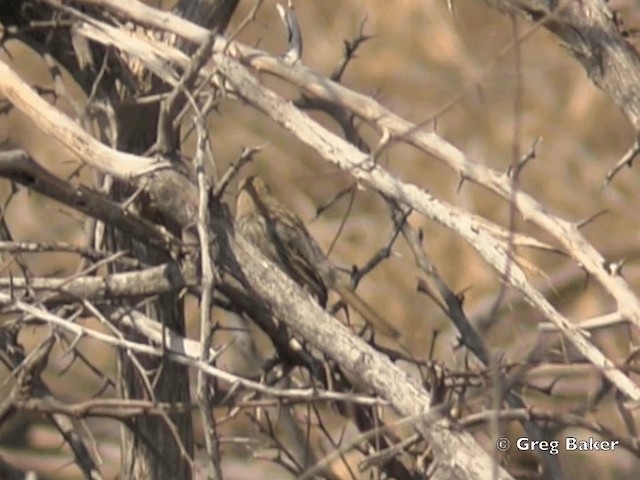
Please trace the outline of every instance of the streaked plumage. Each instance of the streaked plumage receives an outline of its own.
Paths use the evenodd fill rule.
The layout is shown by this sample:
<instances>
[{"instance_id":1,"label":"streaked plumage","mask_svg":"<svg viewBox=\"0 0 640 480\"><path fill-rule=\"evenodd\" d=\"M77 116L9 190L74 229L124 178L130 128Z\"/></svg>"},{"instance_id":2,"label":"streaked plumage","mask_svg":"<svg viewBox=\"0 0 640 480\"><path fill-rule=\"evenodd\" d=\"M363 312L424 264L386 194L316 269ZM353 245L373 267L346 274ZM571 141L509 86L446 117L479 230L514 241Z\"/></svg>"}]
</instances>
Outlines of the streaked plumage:
<instances>
[{"instance_id":1,"label":"streaked plumage","mask_svg":"<svg viewBox=\"0 0 640 480\"><path fill-rule=\"evenodd\" d=\"M236 206L236 228L244 237L252 243L267 257L282 268L287 275L304 288L308 289L316 298L319 304L325 308L328 296L328 289L334 289L346 303L360 313L365 319L381 329L383 334L398 338L399 332L390 325L375 312L337 276L336 271L298 216L273 197L265 183L259 177L251 176L243 180L239 189Z\"/></svg>"}]
</instances>

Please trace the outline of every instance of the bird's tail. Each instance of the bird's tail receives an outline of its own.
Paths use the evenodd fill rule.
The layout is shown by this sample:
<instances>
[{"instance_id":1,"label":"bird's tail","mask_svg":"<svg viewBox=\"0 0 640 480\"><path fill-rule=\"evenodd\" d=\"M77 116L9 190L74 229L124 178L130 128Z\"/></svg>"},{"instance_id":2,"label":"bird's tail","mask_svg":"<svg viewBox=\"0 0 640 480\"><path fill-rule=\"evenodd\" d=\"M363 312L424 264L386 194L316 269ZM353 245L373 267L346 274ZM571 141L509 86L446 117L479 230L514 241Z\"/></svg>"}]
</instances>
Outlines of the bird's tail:
<instances>
[{"instance_id":1,"label":"bird's tail","mask_svg":"<svg viewBox=\"0 0 640 480\"><path fill-rule=\"evenodd\" d=\"M396 339L400 337L400 332L371 308L361 297L351 290L348 286L338 280L332 287L345 303L356 311L369 323L377 330L384 335Z\"/></svg>"}]
</instances>

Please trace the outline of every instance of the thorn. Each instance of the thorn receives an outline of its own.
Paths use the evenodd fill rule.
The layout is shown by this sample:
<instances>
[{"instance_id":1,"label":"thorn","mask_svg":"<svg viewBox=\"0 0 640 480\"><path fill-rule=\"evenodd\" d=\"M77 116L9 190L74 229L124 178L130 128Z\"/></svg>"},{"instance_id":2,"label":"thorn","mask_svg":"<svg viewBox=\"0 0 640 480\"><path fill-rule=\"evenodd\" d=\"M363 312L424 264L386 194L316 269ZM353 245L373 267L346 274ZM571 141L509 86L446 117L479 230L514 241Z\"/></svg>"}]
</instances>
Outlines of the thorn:
<instances>
[{"instance_id":1,"label":"thorn","mask_svg":"<svg viewBox=\"0 0 640 480\"><path fill-rule=\"evenodd\" d=\"M625 264L626 260L624 259L617 262L605 262L604 266L603 266L606 271L612 276L621 276L622 272L622 269Z\"/></svg>"},{"instance_id":2,"label":"thorn","mask_svg":"<svg viewBox=\"0 0 640 480\"><path fill-rule=\"evenodd\" d=\"M533 142L528 152L519 160L515 166L510 165L506 172L507 176L512 178L514 176L519 175L524 168L528 163L530 161L536 157L536 149L539 142L541 141L542 137L537 137Z\"/></svg>"},{"instance_id":3,"label":"thorn","mask_svg":"<svg viewBox=\"0 0 640 480\"><path fill-rule=\"evenodd\" d=\"M283 56L284 62L290 65L293 65L301 59L303 47L302 36L299 23L291 0L288 1L286 10L280 3L276 4L276 8L284 25L287 30L289 48Z\"/></svg>"},{"instance_id":4,"label":"thorn","mask_svg":"<svg viewBox=\"0 0 640 480\"><path fill-rule=\"evenodd\" d=\"M634 144L623 156L610 171L606 174L605 179L601 188L604 189L612 180L617 174L620 170L626 166L631 168L634 160L637 155L640 154L640 138L636 137Z\"/></svg>"},{"instance_id":5,"label":"thorn","mask_svg":"<svg viewBox=\"0 0 640 480\"><path fill-rule=\"evenodd\" d=\"M608 213L608 209L604 209L600 211L599 211L583 220L577 223L576 226L579 229L581 229L590 223L591 223L601 216L607 213Z\"/></svg>"}]
</instances>

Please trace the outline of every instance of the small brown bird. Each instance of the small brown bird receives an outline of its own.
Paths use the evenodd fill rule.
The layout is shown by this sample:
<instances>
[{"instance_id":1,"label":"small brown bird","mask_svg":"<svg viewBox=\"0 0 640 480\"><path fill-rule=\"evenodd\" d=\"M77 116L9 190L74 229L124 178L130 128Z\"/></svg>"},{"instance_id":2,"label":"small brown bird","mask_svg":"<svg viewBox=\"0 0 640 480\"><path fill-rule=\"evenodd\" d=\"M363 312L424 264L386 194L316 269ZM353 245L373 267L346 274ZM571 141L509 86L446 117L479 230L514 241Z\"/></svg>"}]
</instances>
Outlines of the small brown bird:
<instances>
[{"instance_id":1,"label":"small brown bird","mask_svg":"<svg viewBox=\"0 0 640 480\"><path fill-rule=\"evenodd\" d=\"M319 304L324 308L328 298L328 289L333 289L345 303L354 309L383 334L395 338L400 336L400 332L383 319L338 277L338 273L308 231L299 217L271 195L267 186L259 177L249 176L240 185L236 207L236 223L238 231L259 249L264 255L283 269L286 274L301 286L309 290L316 298Z\"/></svg>"}]
</instances>

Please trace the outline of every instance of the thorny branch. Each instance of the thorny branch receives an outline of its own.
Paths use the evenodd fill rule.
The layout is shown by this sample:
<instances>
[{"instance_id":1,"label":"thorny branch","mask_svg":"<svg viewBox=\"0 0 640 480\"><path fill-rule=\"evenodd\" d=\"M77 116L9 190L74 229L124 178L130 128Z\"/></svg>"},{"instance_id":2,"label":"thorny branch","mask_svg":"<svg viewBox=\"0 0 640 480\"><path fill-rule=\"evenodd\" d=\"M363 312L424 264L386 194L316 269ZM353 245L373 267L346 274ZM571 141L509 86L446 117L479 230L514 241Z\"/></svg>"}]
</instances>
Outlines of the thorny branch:
<instances>
[{"instance_id":1,"label":"thorny branch","mask_svg":"<svg viewBox=\"0 0 640 480\"><path fill-rule=\"evenodd\" d=\"M640 302L618 269L612 270L599 252L588 243L577 224L547 212L536 198L514 187L508 176L475 161L438 135L396 115L376 101L337 83L360 45L368 38L361 29L357 39L345 45L345 57L329 79L312 71L301 62L301 30L291 4L282 13L290 33L290 55L283 59L211 33L220 30L216 23L208 31L170 13L158 11L137 2L80 0L62 3L52 0L42 2L63 18L45 28L71 29L76 38L135 60L170 90L148 101L160 103L155 159L106 147L32 89L5 63L0 63L0 88L12 106L30 117L36 125L88 165L127 182L136 193L122 205L106 198L101 192L62 180L44 169L30 155L18 150L0 153L0 175L118 229L168 256L173 261L162 265L144 265L127 252L106 252L54 242L47 245L4 239L1 249L24 253L56 250L72 252L96 263L82 274L67 278L40 278L23 269L21 277L0 278L2 312L20 317L6 325L49 325L52 332L43 346L21 360L15 334L2 324L0 331L2 359L16 375L14 388L0 406L0 423L19 408L69 417L106 416L123 421L135 416L157 415L171 425L169 414L190 411L195 405L124 401L110 403L98 400L72 406L45 395L24 398L27 374L38 380L58 334L73 336L69 350L75 353L90 339L135 356L142 353L187 366L197 373L197 405L203 422L210 474L222 479L218 425L212 409L216 401L231 406L242 394L261 395L276 410L320 401L331 405L364 432L315 465L305 465L281 440L272 424L264 430L289 458L285 465L296 475L327 474L329 462L360 444L389 476L408 479L408 471L395 455L417 456L409 447L424 440L434 449L433 478L509 478L465 431L450 427L453 399L465 407L467 385L454 388L433 371L429 375L431 392L309 300L308 295L233 232L231 216L221 194L258 149L248 149L220 181L212 186L205 172L205 158L210 155L203 97L240 99L316 151L325 160L350 173L361 185L379 192L389 204L394 227L386 244L354 275L354 284L385 260L403 237L421 272L418 290L430 296L457 328L462 344L486 367L492 365L491 353L464 311L464 296L453 292L423 248L421 235L409 226L408 217L413 211L442 225L469 243L497 272L501 280L518 290L524 299L539 311L625 399L640 402L640 387L629 377L633 357L622 367L596 348L588 331L577 327L531 284L511 245L563 251L597 280L616 302L619 315L640 326ZM552 244L507 229L439 199L417 185L400 180L378 162L355 125L356 119L377 129L383 149L392 143L404 143L436 156L461 176L494 192L553 239ZM218 305L254 321L270 336L278 358L263 362L254 377L231 373L215 363L224 350L211 341L218 328L210 313ZM196 341L164 328L138 311L136 302L169 291L180 291L200 298L199 337ZM574 418L531 414L522 397L528 364L491 380L512 410L467 417L467 426L489 418L521 420L532 439L548 438L541 425L551 421L564 425L578 424ZM499 7L522 12L571 43L578 8L562 4L557 10L502 2ZM177 150L178 120L186 119L193 114L198 144L194 162ZM612 92L603 62L614 62L603 51L595 63L582 47L572 49L604 91ZM406 441L389 433L400 426L378 416L375 407L388 406L415 423L417 434ZM298 88L301 100L291 103L254 74L267 73ZM319 107L337 122L347 140L334 134L300 110ZM83 474L100 478L90 454L82 461L83 443L68 439ZM130 297L129 308L112 308L112 315L102 319L91 302L106 303ZM104 276L97 272L106 262L118 262L132 271ZM139 36L123 27L123 19L163 34ZM78 314L99 318L109 333L81 324ZM636 157L637 145L633 146L607 180ZM131 328L143 336L139 342L125 338L120 329ZM634 106L621 105L633 125L638 125ZM602 425L584 424L597 434L615 436ZM55 72L56 95L70 95ZM8 34L26 33L37 24L23 28L7 27ZM626 448L637 453L635 442L623 439ZM594 2L585 2L580 8L600 10ZM172 46L165 41L168 33L179 38ZM233 408L259 409L257 402ZM181 1L176 12L190 7ZM91 10L98 5L109 14Z\"/></svg>"}]
</instances>

